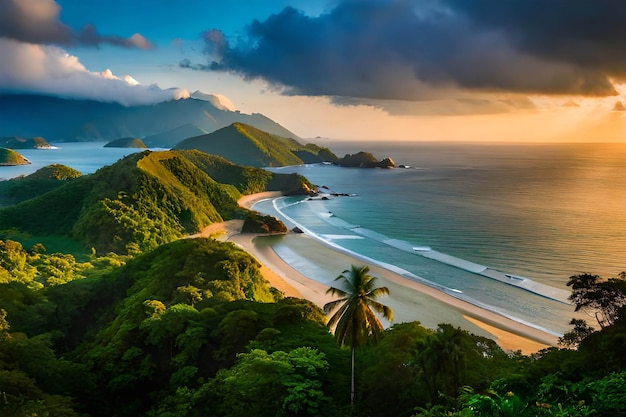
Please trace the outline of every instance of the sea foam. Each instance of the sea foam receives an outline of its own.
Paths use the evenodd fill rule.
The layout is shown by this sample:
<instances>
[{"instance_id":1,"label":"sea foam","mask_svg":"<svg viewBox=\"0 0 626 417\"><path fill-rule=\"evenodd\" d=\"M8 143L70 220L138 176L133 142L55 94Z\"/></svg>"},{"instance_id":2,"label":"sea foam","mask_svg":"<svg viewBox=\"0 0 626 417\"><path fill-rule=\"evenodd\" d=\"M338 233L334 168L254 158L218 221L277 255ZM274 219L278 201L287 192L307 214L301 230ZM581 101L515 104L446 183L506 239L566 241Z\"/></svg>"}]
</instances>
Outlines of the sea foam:
<instances>
[{"instance_id":1,"label":"sea foam","mask_svg":"<svg viewBox=\"0 0 626 417\"><path fill-rule=\"evenodd\" d=\"M446 294L530 327L555 335L560 336L561 334L518 317L488 304L472 298L458 289L439 284L392 264L369 257L344 247L335 242L337 235L329 235L319 234L306 227L284 212L284 209L301 203L303 200L286 204L283 203L284 197L271 199L274 210L294 226L298 228L311 238L323 244L368 263L375 265L395 273L405 278L418 282L436 289ZM370 237L376 236L380 238L383 243L390 242L402 248L414 247L407 243L399 244L400 240L390 239L381 234L344 221L335 216L329 217L336 224L342 223L348 229ZM474 268L476 264L453 257L442 257L442 259L459 259L459 267L466 263ZM343 239L356 239L360 236L341 235ZM320 282L318 277L308 277ZM491 277L484 275L487 279ZM483 270L488 269L483 266Z\"/></svg>"}]
</instances>

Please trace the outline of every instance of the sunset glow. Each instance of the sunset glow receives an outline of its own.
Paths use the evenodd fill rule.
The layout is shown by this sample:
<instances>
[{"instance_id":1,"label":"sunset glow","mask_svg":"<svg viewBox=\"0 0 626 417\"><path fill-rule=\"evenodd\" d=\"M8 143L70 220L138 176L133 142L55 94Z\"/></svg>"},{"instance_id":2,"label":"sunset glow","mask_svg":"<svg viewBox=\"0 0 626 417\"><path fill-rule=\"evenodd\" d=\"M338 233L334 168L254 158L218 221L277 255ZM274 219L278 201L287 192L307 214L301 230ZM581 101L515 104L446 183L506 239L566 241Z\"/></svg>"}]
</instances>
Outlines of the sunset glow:
<instances>
[{"instance_id":1,"label":"sunset glow","mask_svg":"<svg viewBox=\"0 0 626 417\"><path fill-rule=\"evenodd\" d=\"M118 102L127 105L183 98L195 91L221 96L226 107L249 113L261 112L304 138L317 137L346 140L582 142L623 142L626 135L624 120L626 96L624 64L619 62L617 40L625 36L622 25L614 25L625 12L619 2L589 3L574 10L564 1L551 2L551 10L534 10L540 3L517 1L493 3L482 1L354 1L326 2L282 1L267 3L236 1L215 6L212 2L191 1L180 7L115 0L104 3L69 0L44 0L34 1L2 0L3 14L0 18L0 53L7 58L0 63L0 91L53 94ZM574 21L603 21L598 31L572 30ZM540 22L532 22L533 12L546 15Z\"/></svg>"}]
</instances>

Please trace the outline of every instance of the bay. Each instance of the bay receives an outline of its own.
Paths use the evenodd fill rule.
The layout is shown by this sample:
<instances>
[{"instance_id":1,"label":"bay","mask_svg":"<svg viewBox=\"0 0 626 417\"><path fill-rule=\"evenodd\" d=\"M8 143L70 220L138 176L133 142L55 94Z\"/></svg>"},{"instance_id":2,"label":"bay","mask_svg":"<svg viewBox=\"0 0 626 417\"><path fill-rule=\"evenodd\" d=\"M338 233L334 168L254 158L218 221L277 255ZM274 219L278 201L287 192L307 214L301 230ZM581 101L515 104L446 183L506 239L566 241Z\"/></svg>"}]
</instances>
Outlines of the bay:
<instances>
[{"instance_id":1,"label":"bay","mask_svg":"<svg viewBox=\"0 0 626 417\"><path fill-rule=\"evenodd\" d=\"M515 319L560 334L567 330L574 308L547 295L552 289L566 297L570 289L565 285L570 276L584 272L596 273L608 279L626 268L626 144L513 144L403 143L381 142L359 145L381 157L390 156L399 164L411 165L406 169L350 169L324 165L314 165L273 169L278 172L296 172L333 191L357 195L299 204L296 198L279 201L272 207L260 205L254 209L271 211L277 209L312 233L331 243L418 277L447 292ZM473 273L482 267L520 278L534 287L532 292ZM331 149L340 155L358 151L353 143L335 143ZM419 255L433 252L453 258L453 262L442 262ZM279 242L275 247L289 262L295 262L294 254L282 249ZM422 252L414 248L431 250Z\"/></svg>"}]
</instances>

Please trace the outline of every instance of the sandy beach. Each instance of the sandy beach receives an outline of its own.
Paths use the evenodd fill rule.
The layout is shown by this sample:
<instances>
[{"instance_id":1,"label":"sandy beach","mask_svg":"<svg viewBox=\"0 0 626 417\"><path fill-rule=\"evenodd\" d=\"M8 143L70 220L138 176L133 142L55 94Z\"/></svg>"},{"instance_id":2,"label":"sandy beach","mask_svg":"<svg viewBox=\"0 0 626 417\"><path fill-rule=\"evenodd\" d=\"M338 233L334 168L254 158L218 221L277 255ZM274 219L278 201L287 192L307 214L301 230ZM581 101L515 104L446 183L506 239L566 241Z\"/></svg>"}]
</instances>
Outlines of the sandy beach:
<instances>
[{"instance_id":1,"label":"sandy beach","mask_svg":"<svg viewBox=\"0 0 626 417\"><path fill-rule=\"evenodd\" d=\"M557 342L556 336L517 322L495 313L458 299L433 288L411 280L393 272L375 265L369 265L371 274L378 278L378 285L389 287L390 295L380 300L394 310L394 323L410 321L418 321L426 327L434 328L440 323L451 323L475 334L494 339L503 349L530 354L549 346L555 346ZM242 221L236 220L210 226L201 232L199 236L208 236L235 243L254 256L262 265L261 271L270 284L280 290L286 295L308 299L320 307L334 298L326 294L329 282L352 264L363 265L363 261L336 248L327 246L302 234L289 234L283 238L287 245L303 248L333 273L325 278L325 282L319 282L303 275L283 260L260 235L240 233ZM281 193L268 192L244 196L239 202L242 207L250 208L257 202L264 199L278 197Z\"/></svg>"}]
</instances>

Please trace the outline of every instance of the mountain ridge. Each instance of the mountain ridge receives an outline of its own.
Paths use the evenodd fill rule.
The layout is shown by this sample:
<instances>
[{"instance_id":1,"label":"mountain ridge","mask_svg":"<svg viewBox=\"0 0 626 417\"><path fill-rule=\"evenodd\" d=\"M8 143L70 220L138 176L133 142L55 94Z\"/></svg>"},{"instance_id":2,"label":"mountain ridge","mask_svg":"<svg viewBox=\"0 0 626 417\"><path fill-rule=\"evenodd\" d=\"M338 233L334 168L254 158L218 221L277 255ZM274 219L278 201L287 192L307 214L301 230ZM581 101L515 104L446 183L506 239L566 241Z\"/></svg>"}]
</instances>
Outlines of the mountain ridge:
<instances>
[{"instance_id":1,"label":"mountain ridge","mask_svg":"<svg viewBox=\"0 0 626 417\"><path fill-rule=\"evenodd\" d=\"M36 137L41 136L53 142L91 141L112 140L122 137L136 137L141 138L166 132L189 123L207 131L211 132L236 122L244 122L265 131L285 137L299 138L298 136L278 123L259 113L248 114L217 107L209 101L201 99L191 98L167 101L151 105L124 106L118 103L102 102L84 99L73 99L42 95L16 94L0 94L0 136Z\"/></svg>"},{"instance_id":2,"label":"mountain ridge","mask_svg":"<svg viewBox=\"0 0 626 417\"><path fill-rule=\"evenodd\" d=\"M300 165L307 163L320 163L337 157L327 149L312 144L304 145L293 138L276 135L241 122L237 122L207 134L188 138L177 144L173 149L197 149L203 152L219 155L236 164L257 167L268 167L277 166Z\"/></svg>"},{"instance_id":3,"label":"mountain ridge","mask_svg":"<svg viewBox=\"0 0 626 417\"><path fill-rule=\"evenodd\" d=\"M244 194L265 191L280 191L286 193L309 193L314 188L304 179L294 174L274 174L258 168L238 167L222 158L197 151L143 151L128 156L91 174L75 178L45 193L0 210L0 235L16 232L27 235L42 236L54 235L71 237L87 248L92 247L99 252L133 253L146 251L198 231L209 224L227 219L244 218L248 212L238 206L237 201ZM219 182L211 176L213 172L221 172Z\"/></svg>"}]
</instances>

